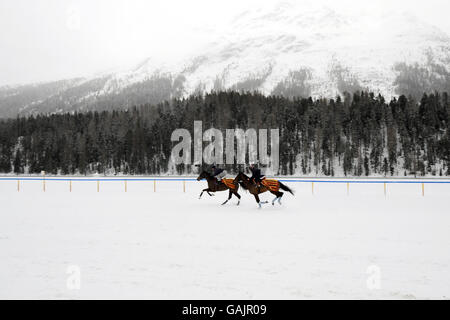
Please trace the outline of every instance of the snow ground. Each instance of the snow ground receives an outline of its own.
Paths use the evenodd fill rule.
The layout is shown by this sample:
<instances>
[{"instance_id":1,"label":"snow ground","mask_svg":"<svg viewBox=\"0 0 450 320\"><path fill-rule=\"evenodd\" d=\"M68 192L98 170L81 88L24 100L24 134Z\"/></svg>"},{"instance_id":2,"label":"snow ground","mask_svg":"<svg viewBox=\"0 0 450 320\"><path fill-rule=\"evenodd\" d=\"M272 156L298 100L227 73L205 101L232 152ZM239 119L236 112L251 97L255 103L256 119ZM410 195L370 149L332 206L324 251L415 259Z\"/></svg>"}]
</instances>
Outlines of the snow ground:
<instances>
[{"instance_id":1,"label":"snow ground","mask_svg":"<svg viewBox=\"0 0 450 320\"><path fill-rule=\"evenodd\" d=\"M0 299L98 299L102 298L173 299L308 299L316 298L335 299L407 299L450 299L450 213L449 206L450 184L426 184L423 198L420 184L388 184L388 195L384 197L383 184L351 184L349 196L345 184L315 183L313 196L310 183L286 182L296 190L296 196L285 195L283 206L267 205L259 211L252 196L242 191L243 200L240 207L235 206L236 200L225 206L219 206L227 196L222 192L211 198L206 193L201 201L197 197L206 182L187 182L184 194L182 182L157 182L157 193L153 192L153 182L128 182L128 193L124 192L124 182L101 182L98 194L96 182L74 182L71 194L68 182L47 181L45 194L39 181L23 181L19 193L16 181L0 181L1 206L0 221ZM68 266L79 266L81 286L78 291L67 288ZM270 201L273 197L268 194L262 197Z\"/></svg>"}]
</instances>

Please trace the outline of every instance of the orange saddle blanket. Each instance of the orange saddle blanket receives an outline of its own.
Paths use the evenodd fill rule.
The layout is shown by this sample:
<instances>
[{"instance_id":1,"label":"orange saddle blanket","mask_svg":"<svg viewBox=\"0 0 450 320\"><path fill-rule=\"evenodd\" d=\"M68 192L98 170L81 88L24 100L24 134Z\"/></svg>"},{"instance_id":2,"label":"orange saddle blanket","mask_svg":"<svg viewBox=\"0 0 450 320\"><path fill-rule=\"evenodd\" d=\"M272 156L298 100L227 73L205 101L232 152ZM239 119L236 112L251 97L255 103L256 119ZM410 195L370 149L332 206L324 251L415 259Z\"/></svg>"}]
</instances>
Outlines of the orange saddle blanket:
<instances>
[{"instance_id":1,"label":"orange saddle blanket","mask_svg":"<svg viewBox=\"0 0 450 320\"><path fill-rule=\"evenodd\" d=\"M279 191L280 187L279 181L271 179L263 179L261 182L261 184L269 189L270 191L277 192Z\"/></svg>"},{"instance_id":2,"label":"orange saddle blanket","mask_svg":"<svg viewBox=\"0 0 450 320\"><path fill-rule=\"evenodd\" d=\"M234 190L235 188L236 190L236 185L234 183L234 179L222 179L222 182L229 188Z\"/></svg>"}]
</instances>

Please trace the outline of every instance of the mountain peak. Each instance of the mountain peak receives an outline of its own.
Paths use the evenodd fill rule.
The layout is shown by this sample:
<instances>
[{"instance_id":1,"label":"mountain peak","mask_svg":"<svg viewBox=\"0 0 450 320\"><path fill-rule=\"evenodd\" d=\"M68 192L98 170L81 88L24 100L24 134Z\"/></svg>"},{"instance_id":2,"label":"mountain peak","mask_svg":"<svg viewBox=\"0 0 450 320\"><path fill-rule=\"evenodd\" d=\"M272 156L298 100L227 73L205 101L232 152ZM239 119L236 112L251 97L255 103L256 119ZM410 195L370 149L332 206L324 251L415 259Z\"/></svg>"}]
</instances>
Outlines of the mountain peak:
<instances>
[{"instance_id":1,"label":"mountain peak","mask_svg":"<svg viewBox=\"0 0 450 320\"><path fill-rule=\"evenodd\" d=\"M446 33L406 11L376 12L345 12L311 2L282 1L274 5L264 5L244 11L234 18L227 29L201 50L180 60L156 59L151 56L128 68L87 78L82 81L64 82L64 86L59 85L47 86L44 92L49 92L48 96L36 93L36 100L31 99L30 88L9 90L8 96L0 96L0 106L8 105L8 110L19 109L28 112L37 112L45 104L45 110L65 99L63 110L78 108L95 108L101 102L102 106L116 106L125 107L148 102L156 102L202 91L230 89L239 90L257 90L267 94L294 96L333 97L339 94L363 89L383 94L386 98L405 93L422 94L421 90L450 89L450 73L447 67L450 62L450 38ZM420 73L420 77L409 74L412 70ZM22 91L27 97L20 100Z\"/></svg>"}]
</instances>

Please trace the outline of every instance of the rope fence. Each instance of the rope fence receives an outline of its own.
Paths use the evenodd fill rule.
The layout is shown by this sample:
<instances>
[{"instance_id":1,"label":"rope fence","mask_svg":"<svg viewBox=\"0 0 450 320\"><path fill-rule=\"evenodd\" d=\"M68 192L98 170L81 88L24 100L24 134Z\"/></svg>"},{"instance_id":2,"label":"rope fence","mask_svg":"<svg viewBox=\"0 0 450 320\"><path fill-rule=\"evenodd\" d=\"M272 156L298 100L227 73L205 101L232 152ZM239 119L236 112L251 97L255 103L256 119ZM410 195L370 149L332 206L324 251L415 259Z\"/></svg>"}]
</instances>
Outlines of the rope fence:
<instances>
[{"instance_id":1,"label":"rope fence","mask_svg":"<svg viewBox=\"0 0 450 320\"><path fill-rule=\"evenodd\" d=\"M17 181L17 191L20 192L21 186L21 181L42 181L42 186L43 192L46 192L46 182L52 181L69 182L69 191L72 192L72 182L96 182L97 186L97 192L100 192L100 182L120 182L124 183L124 191L128 193L128 182L153 182L153 191L157 193L157 182L182 182L183 193L186 193L186 182L197 181L195 178L117 178L73 178L48 177L0 177L0 181ZM383 184L384 195L387 196L387 184L420 184L421 186L422 196L425 196L425 184L450 184L450 180L384 180L372 180L340 179L333 179L329 180L323 179L300 179L292 178L290 179L282 178L277 180L281 182L292 183L311 183L311 191L314 195L315 183L322 183L346 184L347 195L350 195L350 184Z\"/></svg>"}]
</instances>

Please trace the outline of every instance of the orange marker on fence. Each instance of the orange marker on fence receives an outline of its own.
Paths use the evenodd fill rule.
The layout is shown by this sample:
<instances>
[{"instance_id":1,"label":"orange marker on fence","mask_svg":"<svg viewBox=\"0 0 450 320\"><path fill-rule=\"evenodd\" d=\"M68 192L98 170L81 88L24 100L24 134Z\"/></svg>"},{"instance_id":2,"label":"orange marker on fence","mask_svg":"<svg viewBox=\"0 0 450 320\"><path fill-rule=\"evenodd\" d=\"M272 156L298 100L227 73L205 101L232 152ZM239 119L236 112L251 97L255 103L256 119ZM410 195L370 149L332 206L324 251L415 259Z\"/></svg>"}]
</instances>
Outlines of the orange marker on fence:
<instances>
[{"instance_id":1,"label":"orange marker on fence","mask_svg":"<svg viewBox=\"0 0 450 320\"><path fill-rule=\"evenodd\" d=\"M385 191L387 191L386 187L387 189L386 182L384 182L384 195L386 198L387 192Z\"/></svg>"}]
</instances>

